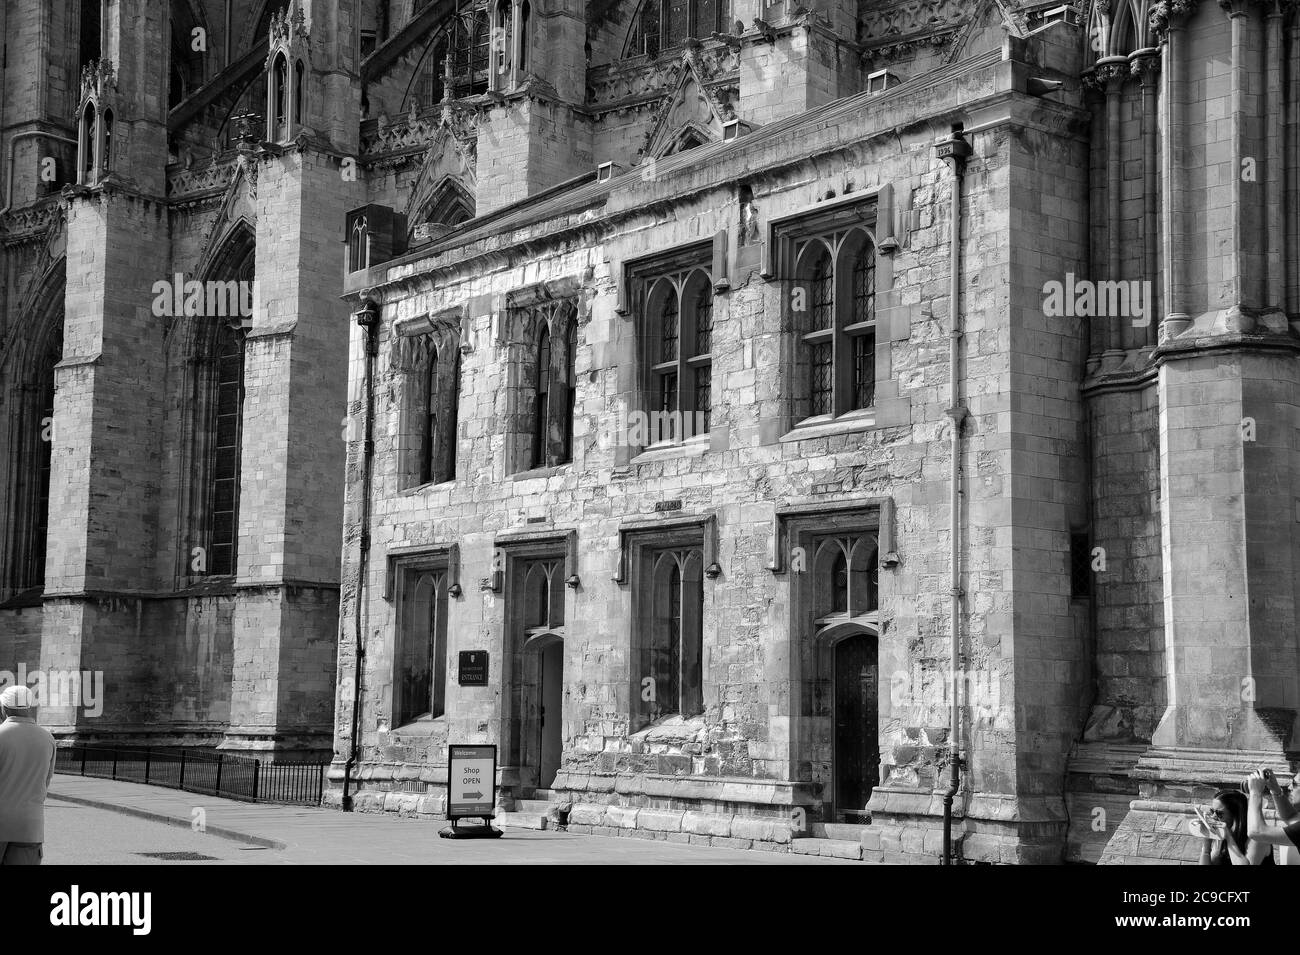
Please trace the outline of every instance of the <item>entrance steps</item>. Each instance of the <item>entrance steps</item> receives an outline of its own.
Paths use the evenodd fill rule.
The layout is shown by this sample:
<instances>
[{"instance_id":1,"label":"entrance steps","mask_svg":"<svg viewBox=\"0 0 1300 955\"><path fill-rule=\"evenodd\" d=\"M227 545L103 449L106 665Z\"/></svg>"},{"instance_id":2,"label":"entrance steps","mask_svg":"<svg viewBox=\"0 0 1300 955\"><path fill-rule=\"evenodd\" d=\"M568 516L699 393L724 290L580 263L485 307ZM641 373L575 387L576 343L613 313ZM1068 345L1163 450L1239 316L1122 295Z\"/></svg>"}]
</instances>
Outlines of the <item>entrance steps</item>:
<instances>
[{"instance_id":1,"label":"entrance steps","mask_svg":"<svg viewBox=\"0 0 1300 955\"><path fill-rule=\"evenodd\" d=\"M863 860L863 834L871 828L866 825L835 823L812 823L807 834L797 835L791 842L791 852L796 854L811 855L857 860Z\"/></svg>"},{"instance_id":2,"label":"entrance steps","mask_svg":"<svg viewBox=\"0 0 1300 955\"><path fill-rule=\"evenodd\" d=\"M536 790L530 799L515 799L513 811L498 811L494 820L498 827L543 830L553 827L550 815L552 793L548 790Z\"/></svg>"}]
</instances>

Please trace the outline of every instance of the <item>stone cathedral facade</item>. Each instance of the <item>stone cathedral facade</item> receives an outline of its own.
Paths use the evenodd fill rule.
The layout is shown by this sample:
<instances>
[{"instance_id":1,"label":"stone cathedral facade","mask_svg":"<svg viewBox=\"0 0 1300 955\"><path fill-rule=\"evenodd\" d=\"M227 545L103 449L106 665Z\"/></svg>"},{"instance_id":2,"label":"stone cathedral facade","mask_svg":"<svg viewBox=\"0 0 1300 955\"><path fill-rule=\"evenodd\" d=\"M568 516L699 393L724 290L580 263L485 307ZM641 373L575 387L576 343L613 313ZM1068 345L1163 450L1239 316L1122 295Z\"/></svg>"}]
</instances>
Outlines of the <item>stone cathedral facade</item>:
<instances>
[{"instance_id":1,"label":"stone cathedral facade","mask_svg":"<svg viewBox=\"0 0 1300 955\"><path fill-rule=\"evenodd\" d=\"M64 739L217 747L267 759L332 758L326 804L442 818L451 743L496 746L498 820L509 824L907 863L952 858L971 863L1195 861L1190 807L1260 765L1291 773L1300 682L1296 595L1300 541L1300 19L1291 0L1093 0L1089 3L929 0L5 0L0 164L0 671L104 673L102 713L63 698L42 719Z\"/></svg>"}]
</instances>

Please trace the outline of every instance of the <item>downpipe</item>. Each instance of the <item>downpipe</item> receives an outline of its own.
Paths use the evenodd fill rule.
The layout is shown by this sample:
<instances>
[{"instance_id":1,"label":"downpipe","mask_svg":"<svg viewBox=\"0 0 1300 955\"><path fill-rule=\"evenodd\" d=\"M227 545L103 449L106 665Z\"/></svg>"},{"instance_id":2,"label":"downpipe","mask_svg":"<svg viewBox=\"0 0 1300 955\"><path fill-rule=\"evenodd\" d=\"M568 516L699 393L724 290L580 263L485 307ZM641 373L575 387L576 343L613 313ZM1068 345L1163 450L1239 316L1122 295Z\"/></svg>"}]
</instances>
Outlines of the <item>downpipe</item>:
<instances>
[{"instance_id":1,"label":"downpipe","mask_svg":"<svg viewBox=\"0 0 1300 955\"><path fill-rule=\"evenodd\" d=\"M960 349L963 327L960 293L961 289L960 256L962 186L965 161L972 151L969 143L964 139L961 127L956 125L949 139L936 144L937 156L949 166L951 187L949 289L950 335L950 401L945 413L951 420L950 581L950 664L951 670L949 747L950 781L943 795L943 865L953 864L952 829L954 799L961 788L960 647L960 625L963 595L960 578L963 430L968 411L960 402Z\"/></svg>"},{"instance_id":2,"label":"downpipe","mask_svg":"<svg viewBox=\"0 0 1300 955\"><path fill-rule=\"evenodd\" d=\"M365 425L363 449L359 552L356 595L354 641L353 698L349 754L345 763L342 801L342 811L353 812L353 799L351 793L352 772L358 760L361 690L364 656L363 617L364 597L370 539L369 509L373 457L374 377L380 319L378 306L372 300L365 300L353 317L363 331L365 354Z\"/></svg>"}]
</instances>

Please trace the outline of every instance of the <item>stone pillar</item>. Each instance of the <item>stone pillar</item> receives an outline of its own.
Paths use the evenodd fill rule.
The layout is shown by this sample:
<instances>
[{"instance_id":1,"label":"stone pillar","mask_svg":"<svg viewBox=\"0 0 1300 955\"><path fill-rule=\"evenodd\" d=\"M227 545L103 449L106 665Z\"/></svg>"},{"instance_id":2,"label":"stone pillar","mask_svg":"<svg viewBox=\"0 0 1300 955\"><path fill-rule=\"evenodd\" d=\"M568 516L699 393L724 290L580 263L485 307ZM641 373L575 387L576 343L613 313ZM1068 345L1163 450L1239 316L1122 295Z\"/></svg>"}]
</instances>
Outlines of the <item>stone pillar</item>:
<instances>
[{"instance_id":1,"label":"stone pillar","mask_svg":"<svg viewBox=\"0 0 1300 955\"><path fill-rule=\"evenodd\" d=\"M1129 75L1129 65L1126 57L1109 57L1098 62L1097 73L1104 83L1106 94L1107 244L1107 278L1114 281L1122 281L1122 196L1123 166L1122 113L1124 85ZM1124 361L1124 317L1112 314L1104 321L1106 346L1102 358L1102 370L1114 370ZM1103 322L1093 322L1100 327Z\"/></svg>"},{"instance_id":2,"label":"stone pillar","mask_svg":"<svg viewBox=\"0 0 1300 955\"><path fill-rule=\"evenodd\" d=\"M109 8L103 25L104 57L93 81L115 112L112 159L107 172L93 188L67 186L67 277L63 360L57 365L49 527L41 662L42 670L110 673L102 715L91 720L69 700L44 709L45 724L58 733L139 730L149 689L151 644L144 638L144 593L159 587L155 540L163 410L158 384L164 377L164 319L153 316L154 282L169 279L168 215L162 197L166 159L165 88L170 8L164 0L120 0Z\"/></svg>"},{"instance_id":3,"label":"stone pillar","mask_svg":"<svg viewBox=\"0 0 1300 955\"><path fill-rule=\"evenodd\" d=\"M1178 159L1185 147L1186 57L1187 29L1182 17L1174 15L1168 23L1164 49L1165 67L1162 71L1166 121L1163 161L1162 192L1162 229L1164 256L1164 303L1166 311L1157 338L1162 342L1174 338L1187 329L1191 321L1187 299L1187 262L1191 251L1187 249L1186 196L1180 182Z\"/></svg>"},{"instance_id":4,"label":"stone pillar","mask_svg":"<svg viewBox=\"0 0 1300 955\"><path fill-rule=\"evenodd\" d=\"M346 212L364 201L360 185L342 175L341 160L356 153L357 124L336 121L359 112L359 83L355 70L353 5L303 0L290 5L287 20L294 32L292 40L311 62L304 128L295 145L262 154L257 183L258 303L246 344L236 604L232 621L234 648L230 727L220 748L289 757L331 749L345 445L340 424L346 410L348 310L342 300L342 233Z\"/></svg>"},{"instance_id":5,"label":"stone pillar","mask_svg":"<svg viewBox=\"0 0 1300 955\"><path fill-rule=\"evenodd\" d=\"M1160 286L1158 271L1159 236L1158 229L1158 144L1159 133L1158 90L1160 67L1159 50L1148 49L1136 52L1132 58L1132 71L1140 79L1142 100L1143 171L1143 280L1150 283L1153 295ZM1153 347L1156 343L1157 322L1154 317L1158 314L1157 302L1146 301L1150 322L1143 331L1145 347Z\"/></svg>"}]
</instances>

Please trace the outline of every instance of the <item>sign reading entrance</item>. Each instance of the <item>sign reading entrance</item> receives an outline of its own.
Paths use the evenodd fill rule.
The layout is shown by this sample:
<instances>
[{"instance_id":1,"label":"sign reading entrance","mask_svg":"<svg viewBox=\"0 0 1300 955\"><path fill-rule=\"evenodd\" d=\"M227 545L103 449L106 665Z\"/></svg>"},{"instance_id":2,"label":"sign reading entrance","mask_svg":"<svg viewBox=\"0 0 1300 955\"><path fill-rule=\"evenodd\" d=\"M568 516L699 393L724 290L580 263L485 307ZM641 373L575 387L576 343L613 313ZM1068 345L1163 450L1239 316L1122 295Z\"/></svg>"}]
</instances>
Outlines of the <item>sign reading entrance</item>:
<instances>
[{"instance_id":1,"label":"sign reading entrance","mask_svg":"<svg viewBox=\"0 0 1300 955\"><path fill-rule=\"evenodd\" d=\"M488 652L484 650L459 651L459 674L458 681L460 686L488 686Z\"/></svg>"},{"instance_id":2,"label":"sign reading entrance","mask_svg":"<svg viewBox=\"0 0 1300 955\"><path fill-rule=\"evenodd\" d=\"M449 794L447 810L447 819L451 820L476 817L491 818L494 810L494 790L496 751L495 745L450 745L449 750Z\"/></svg>"}]
</instances>

